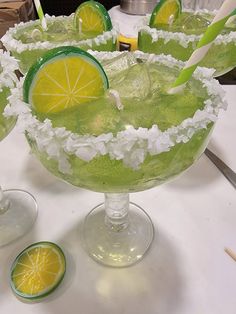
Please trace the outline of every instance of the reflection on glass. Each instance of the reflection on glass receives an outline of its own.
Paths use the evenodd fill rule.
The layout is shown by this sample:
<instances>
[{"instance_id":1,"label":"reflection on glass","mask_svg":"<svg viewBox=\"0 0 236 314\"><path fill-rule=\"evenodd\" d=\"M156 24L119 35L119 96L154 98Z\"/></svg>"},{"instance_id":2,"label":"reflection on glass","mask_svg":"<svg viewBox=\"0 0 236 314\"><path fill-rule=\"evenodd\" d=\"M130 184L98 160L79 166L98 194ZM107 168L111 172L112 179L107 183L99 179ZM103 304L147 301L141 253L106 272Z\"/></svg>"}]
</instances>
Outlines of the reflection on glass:
<instances>
[{"instance_id":1,"label":"reflection on glass","mask_svg":"<svg viewBox=\"0 0 236 314\"><path fill-rule=\"evenodd\" d=\"M2 190L0 185L0 247L8 244L22 236L30 229L36 218L37 214L37 205L33 196L26 191L14 189ZM0 141L4 139L15 125L16 119L11 117L4 117L4 110L9 101L7 99L10 94L10 88L13 88L17 82L17 78L14 71L18 69L18 63L7 53L0 50Z\"/></svg>"}]
</instances>

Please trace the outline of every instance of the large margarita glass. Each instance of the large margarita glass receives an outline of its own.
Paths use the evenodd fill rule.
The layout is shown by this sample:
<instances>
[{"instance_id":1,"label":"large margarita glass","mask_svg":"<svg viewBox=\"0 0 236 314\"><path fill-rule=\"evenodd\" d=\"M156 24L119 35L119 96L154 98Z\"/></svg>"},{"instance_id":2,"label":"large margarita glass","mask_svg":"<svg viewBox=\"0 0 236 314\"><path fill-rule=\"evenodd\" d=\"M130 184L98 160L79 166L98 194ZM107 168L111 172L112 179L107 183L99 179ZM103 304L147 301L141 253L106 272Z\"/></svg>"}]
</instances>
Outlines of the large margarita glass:
<instances>
[{"instance_id":1,"label":"large margarita glass","mask_svg":"<svg viewBox=\"0 0 236 314\"><path fill-rule=\"evenodd\" d=\"M9 56L9 53L4 53L1 49L0 51L0 141L7 136L14 126L16 121L16 119L12 117L7 119L3 116L3 113L4 109L8 102L7 99L10 94L10 88L14 86L17 82L17 78L14 71L17 69L17 63L14 59Z\"/></svg>"},{"instance_id":2,"label":"large margarita glass","mask_svg":"<svg viewBox=\"0 0 236 314\"><path fill-rule=\"evenodd\" d=\"M37 208L35 200L27 191L12 189L3 191L0 185L0 247L9 243L20 237L28 231L34 222L37 214ZM6 118L3 114L5 108L8 103L7 98L10 94L10 88L13 88L17 81L17 78L15 74L15 70L18 69L18 64L9 54L0 50L0 141L4 139L15 125L16 118L12 117Z\"/></svg>"},{"instance_id":3,"label":"large margarita glass","mask_svg":"<svg viewBox=\"0 0 236 314\"><path fill-rule=\"evenodd\" d=\"M8 30L1 40L8 51L10 51L13 56L19 60L19 65L21 73L26 73L32 64L48 50L60 46L72 46L79 47L85 50L91 49L97 51L112 51L116 50L116 45L117 31L112 26L108 16L106 21L108 30L101 32L92 29L94 27L92 19L91 22L91 30L84 33L76 28L75 23L75 14L68 16L60 16L56 17L46 15L45 18L47 25L47 30L43 30L40 20L26 22L26 23L21 22ZM100 13L108 15L106 11ZM95 1L89 1L95 3Z\"/></svg>"},{"instance_id":4,"label":"large margarita glass","mask_svg":"<svg viewBox=\"0 0 236 314\"><path fill-rule=\"evenodd\" d=\"M215 11L213 12L205 9L196 11L184 10L174 22L169 24L160 24L156 27L150 27L149 25L150 17L145 17L143 21L144 26L140 27L138 38L138 47L141 51L158 54L162 53L169 54L179 60L187 61L196 48L196 46L206 29L213 19ZM219 76L233 69L236 65L236 20L231 20L217 37L203 60L201 61L200 66L214 68L215 70L214 76Z\"/></svg>"},{"instance_id":5,"label":"large margarita glass","mask_svg":"<svg viewBox=\"0 0 236 314\"><path fill-rule=\"evenodd\" d=\"M105 193L105 202L92 210L85 219L84 228L84 243L89 254L97 261L103 264L117 267L131 265L142 258L152 242L154 231L150 217L138 206L129 202L129 193L145 190L164 183L178 175L191 166L202 154L207 144L220 108L223 104L222 91L218 83L212 79L212 70L199 68L182 93L170 96L167 91L177 76L184 63L165 55L156 56L143 53L91 52L102 64L108 77L110 88L105 95L96 100L70 108L57 113L37 113L26 103L22 101L22 86L13 91L10 99L11 105L8 109L9 114L17 114L21 123L25 126L28 141L34 153L48 170L58 177L76 186ZM62 68L65 77L73 73Z\"/></svg>"}]
</instances>

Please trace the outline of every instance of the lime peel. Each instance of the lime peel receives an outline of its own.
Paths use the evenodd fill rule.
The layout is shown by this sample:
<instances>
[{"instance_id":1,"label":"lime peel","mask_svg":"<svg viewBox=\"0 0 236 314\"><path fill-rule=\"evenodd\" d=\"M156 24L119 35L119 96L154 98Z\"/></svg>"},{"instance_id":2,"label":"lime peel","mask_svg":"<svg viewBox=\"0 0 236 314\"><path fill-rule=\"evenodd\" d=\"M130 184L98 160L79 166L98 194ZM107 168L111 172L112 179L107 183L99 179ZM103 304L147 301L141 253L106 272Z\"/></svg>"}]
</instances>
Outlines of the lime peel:
<instances>
[{"instance_id":1,"label":"lime peel","mask_svg":"<svg viewBox=\"0 0 236 314\"><path fill-rule=\"evenodd\" d=\"M161 0L155 7L152 12L149 24L150 27L157 28L158 24L162 24L171 25L179 16L181 14L182 8L181 0Z\"/></svg>"},{"instance_id":2,"label":"lime peel","mask_svg":"<svg viewBox=\"0 0 236 314\"><path fill-rule=\"evenodd\" d=\"M42 241L33 244L24 249L16 258L11 267L10 278L11 288L16 295L21 298L34 301L45 297L54 291L62 281L64 277L66 269L66 261L64 253L58 245L54 243L46 241Z\"/></svg>"},{"instance_id":3,"label":"lime peel","mask_svg":"<svg viewBox=\"0 0 236 314\"><path fill-rule=\"evenodd\" d=\"M74 27L79 30L78 31L83 33L85 34L91 32L93 32L99 34L112 29L112 23L109 15L107 11L101 3L91 0L81 3L75 12L74 19Z\"/></svg>"},{"instance_id":4,"label":"lime peel","mask_svg":"<svg viewBox=\"0 0 236 314\"><path fill-rule=\"evenodd\" d=\"M103 95L106 89L108 89L109 85L107 77L101 65L93 56L79 48L70 46L65 46L50 50L34 65L30 69L26 76L24 83L24 90L23 95L24 101L32 105L36 112L47 113L54 113L59 112L82 103L89 102Z\"/></svg>"}]
</instances>

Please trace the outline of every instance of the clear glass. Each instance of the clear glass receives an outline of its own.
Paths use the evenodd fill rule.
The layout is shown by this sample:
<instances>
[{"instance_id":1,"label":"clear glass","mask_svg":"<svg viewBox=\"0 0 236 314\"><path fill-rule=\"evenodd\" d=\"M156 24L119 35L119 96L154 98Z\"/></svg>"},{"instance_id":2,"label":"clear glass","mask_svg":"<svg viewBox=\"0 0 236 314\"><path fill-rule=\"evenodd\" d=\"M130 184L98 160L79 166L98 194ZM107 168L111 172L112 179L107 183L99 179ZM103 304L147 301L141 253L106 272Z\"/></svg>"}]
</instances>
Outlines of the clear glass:
<instances>
[{"instance_id":1,"label":"clear glass","mask_svg":"<svg viewBox=\"0 0 236 314\"><path fill-rule=\"evenodd\" d=\"M129 266L139 261L143 258L150 247L154 236L154 230L152 222L143 209L129 201L129 193L142 191L164 183L172 179L190 167L203 153L208 143L214 124L209 122L208 112L212 113L215 120L222 105L222 99L218 83L204 73L204 70L200 70L205 82L193 79L184 93L173 96L168 94L163 98L153 98L150 102L150 93L143 96L142 101L135 100L138 93L133 91L134 81L137 85L137 77L143 77L145 83L145 73L150 69L149 73L155 88L158 81L164 89L165 84L164 79L171 83L179 73L174 64L168 64L169 57L161 56L152 56L152 60L142 53L129 53L125 64L122 53L109 53L105 67L110 66L114 73L114 61L116 68L121 65L130 64L133 59L138 62L129 72L123 86L123 94L134 93L130 98L130 105L127 99L123 111L116 110L114 104L108 99L100 99L94 103L99 108L85 106L85 115L74 111L62 112L57 127L66 126L66 122L72 123L75 117L76 124L84 125L89 129L83 129L83 137L77 128L73 133L56 132L56 126L47 125L35 115L31 113L21 115L20 120L25 119L26 136L32 151L46 168L56 176L75 186L98 192L105 193L105 202L97 206L87 215L83 227L83 242L86 250L93 259L101 264L113 267L122 267ZM22 113L28 105L17 99L10 105L22 106ZM110 82L110 87L121 88L114 78ZM112 137L107 129L103 130L103 124L115 132ZM94 56L99 60L104 54L93 52ZM160 107L160 111L148 110L153 107ZM55 158L54 143L58 149L58 154ZM153 73L156 61L159 71ZM157 128L164 122L162 130ZM208 93L203 86L209 86ZM193 111L188 111L194 103ZM113 120L118 124L118 131ZM126 82L130 82L131 90ZM201 116L197 115L201 108ZM32 129L32 121L36 123ZM85 156L92 158L85 160ZM160 92L156 91L157 95L160 96ZM18 94L23 94L21 89ZM117 58L118 54L123 58ZM161 120L158 120L161 112Z\"/></svg>"},{"instance_id":2,"label":"clear glass","mask_svg":"<svg viewBox=\"0 0 236 314\"><path fill-rule=\"evenodd\" d=\"M4 246L14 241L22 236L30 230L36 219L37 215L37 204L35 198L29 193L25 191L17 189L6 190L2 190L0 185L0 247ZM4 118L3 111L7 103L6 98L8 94L4 88L0 94L0 141L7 136L14 126L16 121L15 119L9 118Z\"/></svg>"},{"instance_id":3,"label":"clear glass","mask_svg":"<svg viewBox=\"0 0 236 314\"><path fill-rule=\"evenodd\" d=\"M183 7L198 12L195 16L193 12L189 12L183 11L179 18L170 25L160 25L156 28L149 27L149 21L147 18L145 27L141 28L138 35L138 49L144 52L159 54L169 54L175 58L186 62L196 48L200 36L205 32L207 25L212 21L214 14L214 10L218 10L223 1L203 1L198 0L194 1L185 1ZM218 77L232 70L236 65L236 47L234 38L236 35L236 25L235 20L226 24L220 35L217 38L199 65L201 66L215 69L214 77ZM206 11L201 11L202 9L206 9ZM165 32L163 35L163 29Z\"/></svg>"},{"instance_id":4,"label":"clear glass","mask_svg":"<svg viewBox=\"0 0 236 314\"><path fill-rule=\"evenodd\" d=\"M37 215L37 204L35 198L31 194L26 191L17 189L4 190L4 191L0 188L0 247L4 246L18 239L30 230L34 223L36 219Z\"/></svg>"},{"instance_id":5,"label":"clear glass","mask_svg":"<svg viewBox=\"0 0 236 314\"><path fill-rule=\"evenodd\" d=\"M222 4L223 4L224 0L213 0L215 1L209 0L184 0L183 3L183 7L186 9L191 9L195 10L200 9L206 9L210 10L219 9Z\"/></svg>"},{"instance_id":6,"label":"clear glass","mask_svg":"<svg viewBox=\"0 0 236 314\"><path fill-rule=\"evenodd\" d=\"M95 207L86 217L83 228L83 233L85 248L90 256L95 260L100 263L108 266L119 267L129 266L141 260L150 247L154 237L154 228L151 220L147 213L142 208L135 204L130 202L128 193L105 193L105 202Z\"/></svg>"},{"instance_id":7,"label":"clear glass","mask_svg":"<svg viewBox=\"0 0 236 314\"><path fill-rule=\"evenodd\" d=\"M69 16L47 17L48 32L43 31L39 20L31 21L20 24L16 24L15 27L10 29L1 39L6 48L19 62L19 69L23 74L27 73L30 67L50 49L60 46L72 46L79 47L84 50L92 49L96 51L116 51L116 39L117 35L115 30L105 32L99 35L92 33L81 38L79 32L74 31L73 20L73 15Z\"/></svg>"}]
</instances>

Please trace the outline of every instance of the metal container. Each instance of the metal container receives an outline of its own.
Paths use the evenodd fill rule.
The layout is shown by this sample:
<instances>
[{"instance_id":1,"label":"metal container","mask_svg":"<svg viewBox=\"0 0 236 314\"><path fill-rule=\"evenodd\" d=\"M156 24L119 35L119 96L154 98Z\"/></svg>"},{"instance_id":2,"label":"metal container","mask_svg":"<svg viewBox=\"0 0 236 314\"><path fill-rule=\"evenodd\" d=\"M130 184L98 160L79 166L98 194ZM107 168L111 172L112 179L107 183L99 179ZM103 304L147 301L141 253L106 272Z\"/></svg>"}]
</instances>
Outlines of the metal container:
<instances>
[{"instance_id":1,"label":"metal container","mask_svg":"<svg viewBox=\"0 0 236 314\"><path fill-rule=\"evenodd\" d=\"M138 15L144 15L152 12L154 8L159 1L160 0L121 0L120 3L120 10L125 13L129 14Z\"/></svg>"}]
</instances>

